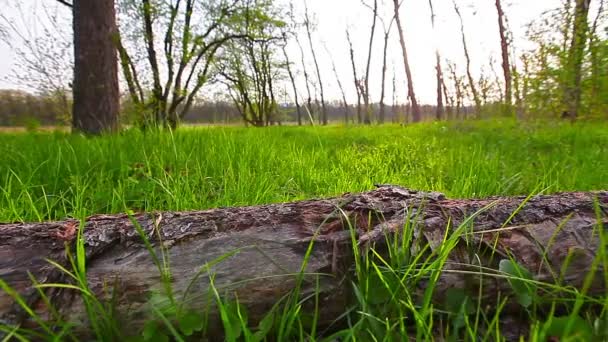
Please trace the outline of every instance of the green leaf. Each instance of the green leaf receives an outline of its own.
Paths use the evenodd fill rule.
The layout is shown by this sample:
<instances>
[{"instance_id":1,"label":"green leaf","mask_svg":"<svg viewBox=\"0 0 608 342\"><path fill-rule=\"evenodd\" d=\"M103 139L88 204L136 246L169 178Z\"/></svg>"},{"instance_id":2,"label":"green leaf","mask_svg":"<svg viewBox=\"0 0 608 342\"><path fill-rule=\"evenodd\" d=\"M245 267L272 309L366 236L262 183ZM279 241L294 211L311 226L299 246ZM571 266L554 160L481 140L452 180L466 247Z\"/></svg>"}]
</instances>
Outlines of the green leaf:
<instances>
[{"instance_id":1,"label":"green leaf","mask_svg":"<svg viewBox=\"0 0 608 342\"><path fill-rule=\"evenodd\" d=\"M239 316L239 312L245 322L247 322L247 313L245 307L235 302L228 302L223 306L230 324L231 331L230 333L232 338L236 340L241 336L242 332L241 318Z\"/></svg>"},{"instance_id":2,"label":"green leaf","mask_svg":"<svg viewBox=\"0 0 608 342\"><path fill-rule=\"evenodd\" d=\"M507 278L514 292L518 303L525 308L529 307L532 304L536 294L536 285L530 282L533 278L532 274L526 269L512 260L506 259L502 259L499 264L499 270L513 278Z\"/></svg>"},{"instance_id":3,"label":"green leaf","mask_svg":"<svg viewBox=\"0 0 608 342\"><path fill-rule=\"evenodd\" d=\"M272 310L259 322L258 326L258 330L253 336L253 341L263 341L264 339L268 334L271 330L274 324L275 315L274 310Z\"/></svg>"},{"instance_id":4,"label":"green leaf","mask_svg":"<svg viewBox=\"0 0 608 342\"><path fill-rule=\"evenodd\" d=\"M560 339L558 340L579 341L593 341L593 327L585 320L579 316L564 316L562 317L554 317L545 323L545 333L547 338L552 337Z\"/></svg>"},{"instance_id":5,"label":"green leaf","mask_svg":"<svg viewBox=\"0 0 608 342\"><path fill-rule=\"evenodd\" d=\"M142 334L144 341L157 342L168 342L169 340L168 336L163 332L159 324L155 320L151 320L146 322L143 329Z\"/></svg>"},{"instance_id":6,"label":"green leaf","mask_svg":"<svg viewBox=\"0 0 608 342\"><path fill-rule=\"evenodd\" d=\"M187 336L191 336L195 332L201 331L204 326L204 316L196 312L191 311L187 312L179 318L179 327L183 334Z\"/></svg>"},{"instance_id":7,"label":"green leaf","mask_svg":"<svg viewBox=\"0 0 608 342\"><path fill-rule=\"evenodd\" d=\"M464 312L467 314L472 314L476 312L476 309L470 297L466 293L463 289L455 288L449 288L446 293L446 307L448 311L455 312L459 312L464 306Z\"/></svg>"},{"instance_id":8,"label":"green leaf","mask_svg":"<svg viewBox=\"0 0 608 342\"><path fill-rule=\"evenodd\" d=\"M457 330L465 326L465 316L475 313L476 309L470 297L466 293L463 289L451 288L446 291L446 309L453 314L452 320L452 324L455 330Z\"/></svg>"}]
</instances>

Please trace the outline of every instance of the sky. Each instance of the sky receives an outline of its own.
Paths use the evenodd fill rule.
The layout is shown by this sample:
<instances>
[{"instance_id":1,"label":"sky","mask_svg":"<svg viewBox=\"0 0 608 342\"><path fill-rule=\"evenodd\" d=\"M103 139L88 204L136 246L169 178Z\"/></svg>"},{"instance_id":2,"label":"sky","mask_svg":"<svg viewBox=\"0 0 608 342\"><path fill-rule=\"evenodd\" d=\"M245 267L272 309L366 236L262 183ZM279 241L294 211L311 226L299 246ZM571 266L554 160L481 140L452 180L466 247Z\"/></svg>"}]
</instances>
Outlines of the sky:
<instances>
[{"instance_id":1,"label":"sky","mask_svg":"<svg viewBox=\"0 0 608 342\"><path fill-rule=\"evenodd\" d=\"M338 75L343 84L350 104L356 97L345 31L349 28L353 41L359 76L364 74L372 15L371 10L362 5L360 0L308 0L308 7L317 25L313 38L320 64L322 79L328 100L335 100L341 97L331 66L331 58L335 61ZM419 102L432 104L435 98L435 48L438 47L443 57L455 62L460 73L464 73L465 68L459 22L450 0L433 0L436 17L435 31L431 26L428 0L404 0L400 13L400 18L403 25L414 85ZM466 37L472 60L472 68L475 75L480 75L482 68L486 74L492 74L488 65L490 58L495 59L495 71L500 74L500 47L495 0L456 0L463 15ZM503 0L503 6L514 34L514 41L517 52L534 47L525 40L525 26L545 11L559 7L562 0ZM405 102L406 81L397 31L393 24L389 44L387 84L387 102L391 104L393 73L396 77L398 102ZM383 34L382 23L378 22L371 62L370 91L373 102L379 99L381 79ZM0 42L0 88L24 88L15 81L14 67L17 57L5 43ZM0 0L4 15L8 17L19 15L10 3L18 1L26 8L35 8L43 2L53 2L50 0ZM302 75L299 50L294 43L287 48L291 61L297 63L298 92L304 94L305 87ZM386 22L390 21L393 9L391 0L378 0L380 9ZM36 10L28 10L25 20L29 28L36 27ZM307 50L305 57L309 74L314 75L312 57ZM59 7L58 12L68 20L70 12ZM296 6L301 12L304 0L295 1ZM306 43L306 36L301 34L301 42ZM288 85L284 85L288 93Z\"/></svg>"}]
</instances>

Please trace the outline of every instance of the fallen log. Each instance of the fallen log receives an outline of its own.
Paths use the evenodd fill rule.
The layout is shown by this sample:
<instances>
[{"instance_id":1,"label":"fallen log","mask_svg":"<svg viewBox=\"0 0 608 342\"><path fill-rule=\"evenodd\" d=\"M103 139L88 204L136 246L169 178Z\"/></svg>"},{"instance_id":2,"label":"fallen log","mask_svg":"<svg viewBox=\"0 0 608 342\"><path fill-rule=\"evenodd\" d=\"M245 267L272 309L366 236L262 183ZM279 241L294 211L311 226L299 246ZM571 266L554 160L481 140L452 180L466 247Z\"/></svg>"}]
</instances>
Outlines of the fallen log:
<instances>
[{"instance_id":1,"label":"fallen log","mask_svg":"<svg viewBox=\"0 0 608 342\"><path fill-rule=\"evenodd\" d=\"M405 221L413 231L417 242L401 248L410 248L413 253L437 254L450 232L459 231L458 242L452 250L437 283L434 298L440 303L449 288L460 288L478 293L481 278L484 304L491 305L499 293L508 294L511 290L508 281L499 277L481 277L479 272L462 272L468 270L497 270L499 258L512 258L532 273L534 279L543 282L555 282L557 273L562 285L580 289L601 245L598 228L608 223L608 192L578 192L528 197L501 197L455 200L447 199L440 193L415 191L383 184L376 190L326 199L310 200L291 203L185 212L162 212L128 215L98 215L87 218L83 231L88 283L91 290L100 297L108 296L107 290L111 286L117 311L126 314L129 331L138 331L150 311L150 294L164 291L158 267L133 223L137 222L157 254L164 253L170 264L170 283L177 297L187 295L187 307L214 310L209 298L210 276L195 276L202 266L227 255L226 259L209 268L215 286L226 296L235 298L248 309L250 321L254 324L276 303L293 289L310 246L312 251L306 261L301 293L305 295L318 290L321 310L318 325L327 326L345 311L350 301L351 283L343 280L351 275L354 263L352 235L361 251L374 247L381 252L386 249L387 237L402 234ZM29 273L41 284L69 283L71 279L47 261L52 260L67 268L71 268L66 252L66 246L74 248L79 222L75 220L44 223L13 223L0 225L0 279L16 291L42 317L48 318L49 310L33 287ZM87 325L83 304L73 290L60 288L44 288L54 307L64 317ZM9 294L0 289L0 323L32 326L31 319ZM600 266L586 292L590 295L606 295L603 270ZM420 283L413 292L423 290L424 282ZM208 334L222 334L219 330Z\"/></svg>"}]
</instances>

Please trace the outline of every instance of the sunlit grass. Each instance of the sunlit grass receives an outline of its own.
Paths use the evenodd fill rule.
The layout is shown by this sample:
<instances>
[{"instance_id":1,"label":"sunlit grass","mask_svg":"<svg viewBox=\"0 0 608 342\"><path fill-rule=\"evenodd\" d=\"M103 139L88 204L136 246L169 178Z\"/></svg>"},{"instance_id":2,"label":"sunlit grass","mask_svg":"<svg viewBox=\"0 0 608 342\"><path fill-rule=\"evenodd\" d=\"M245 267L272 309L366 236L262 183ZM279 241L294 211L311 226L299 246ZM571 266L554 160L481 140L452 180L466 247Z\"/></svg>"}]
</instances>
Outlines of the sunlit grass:
<instances>
[{"instance_id":1,"label":"sunlit grass","mask_svg":"<svg viewBox=\"0 0 608 342\"><path fill-rule=\"evenodd\" d=\"M501 122L432 123L412 126L350 127L275 127L267 129L222 128L185 128L173 133L143 133L133 130L114 137L86 138L61 132L27 133L5 133L0 135L0 221L40 221L70 216L80 219L91 214L146 210L182 210L286 201L370 189L374 183L391 183L414 188L441 191L452 197L476 197L576 190L608 189L608 124L517 123ZM476 297L457 291L450 293L450 300L438 306L431 301L437 280L450 253L467 230L467 221L447 233L440 248L431 254L427 245L414 254L410 248L415 242L413 222L407 221L399 238L387 238L385 251L360 250L351 227L355 264L352 270L353 303L329 330L321 330L315 323L321 309L316 304L312 317L301 314L304 300L318 301L318 292L303 299L298 287L275 306L257 326L250 326L245 307L221 297L213 282L209 264L202 265L191 281L209 276L209 297L215 299L227 341L360 341L447 340L493 341L506 339L503 311L508 303L522 302L520 319L529 339L542 341L559 335L566 342L608 338L607 308L605 298L590 299L580 290L535 282L514 260L501 260L501 270L479 269L484 275L508 280L523 298L497 297L497 306L488 311ZM139 229L140 234L163 279L163 292L151 297L152 314L142 331L123 333L111 308L98 300L88 288L83 241L79 239L68 269L48 261L75 282L71 284L40 284L33 279L35 288L60 287L77 289L83 298L95 336L100 340L187 340L205 334L208 314L185 310L184 298L173 298L170 281L171 266L163 253L157 254ZM0 324L5 339L75 340L72 323L58 319L44 323L7 284L0 280L0 289L10 294L41 327L35 331ZM564 298L543 305L550 310L536 310L541 301L535 291L545 286ZM606 269L608 261L604 249L599 249L591 273ZM210 263L219 265L230 253ZM599 228L603 246L608 238ZM42 298L52 307L42 291Z\"/></svg>"},{"instance_id":2,"label":"sunlit grass","mask_svg":"<svg viewBox=\"0 0 608 342\"><path fill-rule=\"evenodd\" d=\"M494 195L528 194L537 190L554 191L600 189L608 187L608 124L596 124L518 123L502 122L421 124L412 126L332 127L275 127L267 129L227 128L186 128L173 133L142 133L134 129L114 137L86 138L61 132L0 134L0 221L36 221L84 216L96 213L122 213L125 204L133 210L182 210L288 201L371 189L374 183L391 183L418 189L431 189L455 197L480 197Z\"/></svg>"}]
</instances>

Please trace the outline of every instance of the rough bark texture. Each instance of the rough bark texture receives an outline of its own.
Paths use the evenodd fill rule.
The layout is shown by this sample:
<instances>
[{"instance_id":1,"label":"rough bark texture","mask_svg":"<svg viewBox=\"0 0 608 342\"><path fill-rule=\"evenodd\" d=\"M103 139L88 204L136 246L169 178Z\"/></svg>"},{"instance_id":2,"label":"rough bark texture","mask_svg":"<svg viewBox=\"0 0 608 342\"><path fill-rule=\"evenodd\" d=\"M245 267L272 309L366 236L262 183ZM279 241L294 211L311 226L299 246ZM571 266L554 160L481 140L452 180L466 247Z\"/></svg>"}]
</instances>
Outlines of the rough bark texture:
<instances>
[{"instance_id":1,"label":"rough bark texture","mask_svg":"<svg viewBox=\"0 0 608 342\"><path fill-rule=\"evenodd\" d=\"M498 269L498 260L510 256L533 273L536 280L580 288L600 245L598 226L608 224L608 192L582 193L565 193L545 196L492 198L476 200L449 200L439 193L424 193L393 186L381 186L377 190L327 199L280 204L189 212L170 212L139 214L135 217L156 249L164 246L171 264L173 289L181 297L197 271L206 263L238 249L237 253L213 268L216 286L227 296L238 296L240 302L248 307L250 319L254 322L293 287L296 273L300 271L309 245L315 241L305 272L328 275L320 277L320 325L327 325L344 312L349 300L350 281L346 280L352 271L354 263L349 223L355 227L358 247L364 250L373 245L381 254L386 242L386 234L400 234L407 218L414 221L416 243L404 247L415 253L426 253L430 259L441 248L447 230L452 231L477 212L474 219L451 252L434 294L434 300L442 302L448 288L462 288L477 296L480 292L484 307L493 305L499 292L503 297L510 293L510 284L503 278L490 276ZM87 219L83 237L85 244L90 288L103 297L104 284L115 284L116 298L119 312L128 312L130 332L140 327L150 309L148 301L151 292L161 290L159 272L127 215L97 215ZM32 289L28 271L41 283L64 282L68 281L44 259L48 258L67 266L64 247L75 242L77 221L68 220L49 223L20 223L0 225L0 278L14 288L37 310L44 314L45 307ZM79 300L68 289L48 292L56 308L69 319L83 320L83 309ZM28 326L27 318L7 294L0 291L0 321ZM205 300L210 278L203 276L195 281L188 295L187 305L196 308L209 307ZM603 268L599 267L588 291L589 295L606 295ZM304 277L303 294L310 294L317 286L314 275ZM479 276L480 265L487 268L487 275ZM424 283L412 292L423 292ZM565 275L558 280L553 277L561 272ZM419 250L427 243L431 249ZM598 222L598 209L603 218Z\"/></svg>"},{"instance_id":2,"label":"rough bark texture","mask_svg":"<svg viewBox=\"0 0 608 342\"><path fill-rule=\"evenodd\" d=\"M73 117L72 126L75 131L91 134L98 134L118 130L119 100L117 52L114 43L114 37L117 33L115 15L114 0L98 0L94 1L74 0L73 7L74 53L75 58L73 88Z\"/></svg>"}]
</instances>

